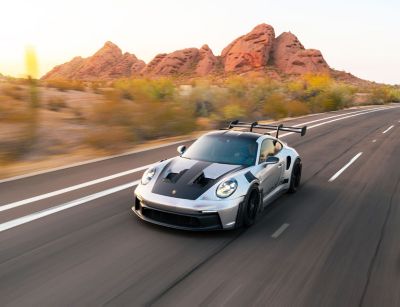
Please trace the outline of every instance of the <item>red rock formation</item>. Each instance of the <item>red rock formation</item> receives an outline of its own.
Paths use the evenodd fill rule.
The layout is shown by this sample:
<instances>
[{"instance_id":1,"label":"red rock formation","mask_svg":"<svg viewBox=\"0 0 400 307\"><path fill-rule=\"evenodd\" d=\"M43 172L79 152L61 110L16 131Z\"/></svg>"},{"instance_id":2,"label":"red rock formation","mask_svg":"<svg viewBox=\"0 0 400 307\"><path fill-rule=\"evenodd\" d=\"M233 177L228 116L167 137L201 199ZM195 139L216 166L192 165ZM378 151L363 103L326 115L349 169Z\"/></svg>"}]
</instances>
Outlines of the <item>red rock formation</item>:
<instances>
[{"instance_id":1,"label":"red rock formation","mask_svg":"<svg viewBox=\"0 0 400 307\"><path fill-rule=\"evenodd\" d=\"M298 51L295 55L290 58L287 68L286 73L289 74L294 74L317 73L329 73L329 67L325 61L320 51L313 49L302 50Z\"/></svg>"},{"instance_id":2,"label":"red rock formation","mask_svg":"<svg viewBox=\"0 0 400 307\"><path fill-rule=\"evenodd\" d=\"M92 56L87 58L76 57L71 61L56 67L41 78L44 79L63 79L86 80L106 80L133 76L131 74L138 74L146 64L142 60L137 59L135 55L127 53L123 54L118 46L110 42L106 42L105 45Z\"/></svg>"},{"instance_id":3,"label":"red rock formation","mask_svg":"<svg viewBox=\"0 0 400 307\"><path fill-rule=\"evenodd\" d=\"M296 36L289 32L285 32L278 36L273 45L270 64L274 66L284 73L293 75L308 73L323 73L329 71L329 67L325 61L320 51L313 49L305 49Z\"/></svg>"},{"instance_id":4,"label":"red rock formation","mask_svg":"<svg viewBox=\"0 0 400 307\"><path fill-rule=\"evenodd\" d=\"M186 48L188 49L178 50L173 52L169 54L165 54L157 55L142 72L149 75L160 75L164 76L169 75L184 74L191 73L194 69L194 63L197 63L199 58L199 50L195 48Z\"/></svg>"},{"instance_id":5,"label":"red rock formation","mask_svg":"<svg viewBox=\"0 0 400 307\"><path fill-rule=\"evenodd\" d=\"M208 45L203 45L199 51L200 58L197 64L196 71L195 69L196 75L203 76L204 76L216 71L219 61L212 51L209 47Z\"/></svg>"},{"instance_id":6,"label":"red rock formation","mask_svg":"<svg viewBox=\"0 0 400 307\"><path fill-rule=\"evenodd\" d=\"M74 79L76 71L79 69L85 60L82 57L78 56L66 63L59 65L56 66L50 71L41 78L43 79Z\"/></svg>"},{"instance_id":7,"label":"red rock formation","mask_svg":"<svg viewBox=\"0 0 400 307\"><path fill-rule=\"evenodd\" d=\"M214 71L217 65L218 61L217 57L215 57L210 48L205 44L201 49L193 48L189 48L175 51L169 54L159 54L141 71L145 75L157 76L158 75L162 76L177 75L200 76L204 76Z\"/></svg>"},{"instance_id":8,"label":"red rock formation","mask_svg":"<svg viewBox=\"0 0 400 307\"><path fill-rule=\"evenodd\" d=\"M159 64L167 55L166 53L161 53L163 54L158 54L155 58L144 67L141 72L144 74L149 74L155 70L155 69Z\"/></svg>"},{"instance_id":9,"label":"red rock formation","mask_svg":"<svg viewBox=\"0 0 400 307\"><path fill-rule=\"evenodd\" d=\"M276 38L274 42L271 54L271 58L270 63L271 64L282 71L286 71L290 58L299 51L305 49L298 39L295 35L289 32L284 32Z\"/></svg>"},{"instance_id":10,"label":"red rock formation","mask_svg":"<svg viewBox=\"0 0 400 307\"><path fill-rule=\"evenodd\" d=\"M123 53L115 44L108 42L97 52L93 56L86 58L77 57L67 63L57 66L43 77L44 79L108 80L141 75L148 76L205 76L209 74L239 73L241 74L255 72L269 76L274 79L279 79L287 75L297 75L307 73L333 73L324 59L320 51L312 49L305 49L296 36L289 32L284 32L275 39L274 29L266 24L260 24L247 34L236 39L223 50L221 56L215 56L210 48L206 45L200 48L190 48L178 50L168 54L164 53L158 55L147 65L133 54Z\"/></svg>"},{"instance_id":11,"label":"red rock formation","mask_svg":"<svg viewBox=\"0 0 400 307\"><path fill-rule=\"evenodd\" d=\"M244 72L266 66L269 59L270 53L275 36L274 29L270 26L266 24L260 24L254 28L251 32L235 40L222 51L222 55L224 63L224 68L226 72Z\"/></svg>"}]
</instances>

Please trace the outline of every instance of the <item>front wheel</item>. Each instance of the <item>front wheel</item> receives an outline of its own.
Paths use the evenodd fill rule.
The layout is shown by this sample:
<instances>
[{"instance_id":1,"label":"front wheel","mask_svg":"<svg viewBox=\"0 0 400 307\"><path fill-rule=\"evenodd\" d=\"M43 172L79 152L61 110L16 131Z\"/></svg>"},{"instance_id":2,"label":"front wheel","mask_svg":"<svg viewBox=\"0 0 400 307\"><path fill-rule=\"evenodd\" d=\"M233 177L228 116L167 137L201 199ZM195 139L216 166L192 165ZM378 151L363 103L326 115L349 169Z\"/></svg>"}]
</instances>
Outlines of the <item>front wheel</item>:
<instances>
[{"instance_id":1,"label":"front wheel","mask_svg":"<svg viewBox=\"0 0 400 307\"><path fill-rule=\"evenodd\" d=\"M289 188L288 193L293 193L297 192L298 189L300 184L302 171L302 164L300 159L298 157L294 163L292 171L290 180L290 184Z\"/></svg>"},{"instance_id":2,"label":"front wheel","mask_svg":"<svg viewBox=\"0 0 400 307\"><path fill-rule=\"evenodd\" d=\"M261 196L259 191L257 187L253 187L249 192L244 203L243 218L243 226L248 227L249 227L254 224L259 209Z\"/></svg>"}]
</instances>

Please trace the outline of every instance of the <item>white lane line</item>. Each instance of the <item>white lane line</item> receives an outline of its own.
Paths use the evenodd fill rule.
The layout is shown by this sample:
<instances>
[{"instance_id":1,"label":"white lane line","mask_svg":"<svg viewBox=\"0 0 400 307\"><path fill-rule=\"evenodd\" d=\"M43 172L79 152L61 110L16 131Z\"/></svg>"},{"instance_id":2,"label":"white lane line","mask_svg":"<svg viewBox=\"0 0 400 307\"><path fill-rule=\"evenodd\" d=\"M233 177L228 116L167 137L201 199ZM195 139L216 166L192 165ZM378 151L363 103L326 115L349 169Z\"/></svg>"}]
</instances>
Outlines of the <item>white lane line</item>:
<instances>
[{"instance_id":1,"label":"white lane line","mask_svg":"<svg viewBox=\"0 0 400 307\"><path fill-rule=\"evenodd\" d=\"M276 230L271 236L271 238L276 239L291 225L287 223L284 223L281 227Z\"/></svg>"},{"instance_id":2,"label":"white lane line","mask_svg":"<svg viewBox=\"0 0 400 307\"><path fill-rule=\"evenodd\" d=\"M338 177L353 163L362 155L362 151L355 156L343 167L329 179L329 182L332 182Z\"/></svg>"},{"instance_id":3,"label":"white lane line","mask_svg":"<svg viewBox=\"0 0 400 307\"><path fill-rule=\"evenodd\" d=\"M334 122L345 119L349 118L366 114L380 111L389 109L391 108L381 108L377 109L374 109L370 111L366 111L364 112L346 116L338 118L324 122L311 126L307 127L307 130L309 130L320 126ZM295 133L293 132L290 132L280 135L281 138ZM298 124L300 125L296 125L296 127L304 125L305 124Z\"/></svg>"},{"instance_id":4,"label":"white lane line","mask_svg":"<svg viewBox=\"0 0 400 307\"><path fill-rule=\"evenodd\" d=\"M391 130L394 126L395 125L392 125L384 131L382 133L384 134Z\"/></svg>"},{"instance_id":5,"label":"white lane line","mask_svg":"<svg viewBox=\"0 0 400 307\"><path fill-rule=\"evenodd\" d=\"M40 195L23 200L0 206L0 212L8 210L34 202L52 197L58 195L69 192L86 187L100 183L105 181L110 180L123 176L136 172L143 170L151 166L152 164L140 167L130 170L116 174L94 180L84 183L73 186L59 190ZM309 127L309 129L326 124L351 117L362 115L368 113L375 112L384 109L389 109L387 108L376 108L378 109L368 110L368 111L350 115L338 118ZM290 132L280 136L283 137L292 134L294 134ZM302 123L297 126L303 125ZM355 111L351 113L356 113Z\"/></svg>"},{"instance_id":6,"label":"white lane line","mask_svg":"<svg viewBox=\"0 0 400 307\"><path fill-rule=\"evenodd\" d=\"M239 285L235 287L233 291L230 291L230 292L221 304L221 306L225 306L229 305L228 302L236 295L238 291L242 288L243 284L239 284Z\"/></svg>"},{"instance_id":7,"label":"white lane line","mask_svg":"<svg viewBox=\"0 0 400 307\"><path fill-rule=\"evenodd\" d=\"M362 113L373 110L381 109L384 107L380 107L378 108L374 108L362 110L357 111L353 112L343 113L341 114L314 120L300 124L297 124L292 127L299 127L305 125L311 124L312 123L319 122L321 121L330 119L340 117L357 114Z\"/></svg>"},{"instance_id":8,"label":"white lane line","mask_svg":"<svg viewBox=\"0 0 400 307\"><path fill-rule=\"evenodd\" d=\"M378 140L375 139L371 141L373 142L371 143L374 143Z\"/></svg>"},{"instance_id":9,"label":"white lane line","mask_svg":"<svg viewBox=\"0 0 400 307\"><path fill-rule=\"evenodd\" d=\"M191 139L186 139L179 141L172 142L164 144L157 145L141 149L138 149L119 154L109 156L80 162L68 165L35 172L30 173L12 177L0 180L0 184L6 182L22 179L39 175L52 172L71 168L88 164L92 163L99 162L115 158L122 157L129 155L166 147L178 144L192 141L197 138L189 138Z\"/></svg>"},{"instance_id":10,"label":"white lane line","mask_svg":"<svg viewBox=\"0 0 400 307\"><path fill-rule=\"evenodd\" d=\"M21 179L52 172L66 169L84 165L92 163L99 162L111 159L125 156L133 154L152 150L170 146L181 143L189 142L194 140L197 138L190 138L184 140L158 145L153 146L141 149L131 151L120 154L84 161L68 165L30 173L12 177L0 180L0 184L3 183L16 180ZM332 118L337 117L358 113L364 112L370 110L375 110L378 108L372 108L363 110L341 114L307 122L302 124L294 125L297 127L308 124ZM394 106L392 107L381 107L378 109L384 109L395 108ZM327 114L327 113L310 114L310 116L314 115ZM297 118L293 118L294 121ZM304 116L299 118L306 117Z\"/></svg>"},{"instance_id":11,"label":"white lane line","mask_svg":"<svg viewBox=\"0 0 400 307\"><path fill-rule=\"evenodd\" d=\"M366 112L370 110L382 109L384 107L378 107L380 108L375 108L360 110L357 111L344 113L332 116L322 118L306 122L294 125L292 126L295 127L299 127L313 123L322 121L334 118L346 116L354 114L362 113ZM325 113L321 113L319 114L323 114ZM312 114L310 115L315 115L313 114ZM295 120L294 118L293 120Z\"/></svg>"},{"instance_id":12,"label":"white lane line","mask_svg":"<svg viewBox=\"0 0 400 307\"><path fill-rule=\"evenodd\" d=\"M128 175L149 168L152 164L140 167L130 170L112 175L94 180L76 185L51 192L36 196L26 199L3 205L0 205L0 212L12 209L17 207L22 206L38 201L80 189L97 184L120 177ZM313 126L307 127L310 129L329 123L351 117L362 115L368 113L379 111L385 109L389 108L382 107L362 111L352 112L348 116L348 113L344 114L344 118L341 113L338 119L338 115L332 116L328 118L335 118L328 121L317 124ZM289 132L280 136L281 138L294 133L293 132ZM316 121L312 121L296 125L297 126L301 126Z\"/></svg>"},{"instance_id":13,"label":"white lane line","mask_svg":"<svg viewBox=\"0 0 400 307\"><path fill-rule=\"evenodd\" d=\"M0 224L0 232L10 229L35 220L39 219L58 212L74 207L78 206L108 195L130 188L136 186L140 180L136 181L122 185L102 191L82 198L63 204L47 209L25 216Z\"/></svg>"},{"instance_id":14,"label":"white lane line","mask_svg":"<svg viewBox=\"0 0 400 307\"><path fill-rule=\"evenodd\" d=\"M45 199L73 191L87 187L107 181L115 179L124 176L144 170L148 168L154 164L148 164L150 165L143 166L133 169L115 174L97 179L58 190L29 198L0 206L0 212L1 212L29 204L33 202L39 201Z\"/></svg>"}]
</instances>

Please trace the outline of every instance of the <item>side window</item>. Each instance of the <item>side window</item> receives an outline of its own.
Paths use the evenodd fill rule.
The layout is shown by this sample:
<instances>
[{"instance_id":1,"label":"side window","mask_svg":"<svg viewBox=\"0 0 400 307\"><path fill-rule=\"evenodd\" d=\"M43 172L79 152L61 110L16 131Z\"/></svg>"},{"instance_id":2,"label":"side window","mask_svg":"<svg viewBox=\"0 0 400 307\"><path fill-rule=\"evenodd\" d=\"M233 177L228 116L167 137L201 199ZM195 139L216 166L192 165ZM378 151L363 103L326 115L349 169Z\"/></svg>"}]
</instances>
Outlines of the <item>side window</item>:
<instances>
[{"instance_id":1,"label":"side window","mask_svg":"<svg viewBox=\"0 0 400 307\"><path fill-rule=\"evenodd\" d=\"M281 151L283 146L282 145L279 141L274 141L275 145L275 149L274 154L275 155Z\"/></svg>"},{"instance_id":2,"label":"side window","mask_svg":"<svg viewBox=\"0 0 400 307\"><path fill-rule=\"evenodd\" d=\"M275 155L275 148L274 141L270 139L267 139L263 141L263 142L260 149L260 154L259 163L265 162L267 158L267 157Z\"/></svg>"}]
</instances>

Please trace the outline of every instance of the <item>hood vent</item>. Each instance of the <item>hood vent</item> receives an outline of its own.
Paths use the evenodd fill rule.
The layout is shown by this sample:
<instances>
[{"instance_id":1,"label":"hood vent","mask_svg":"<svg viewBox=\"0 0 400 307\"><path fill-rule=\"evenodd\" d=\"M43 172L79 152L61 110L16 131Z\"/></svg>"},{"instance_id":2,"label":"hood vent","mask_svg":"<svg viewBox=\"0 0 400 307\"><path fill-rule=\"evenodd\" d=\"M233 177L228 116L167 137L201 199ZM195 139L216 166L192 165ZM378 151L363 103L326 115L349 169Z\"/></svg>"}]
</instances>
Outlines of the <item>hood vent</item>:
<instances>
[{"instance_id":1,"label":"hood vent","mask_svg":"<svg viewBox=\"0 0 400 307\"><path fill-rule=\"evenodd\" d=\"M163 181L165 182L176 183L179 179L187 170L188 169L185 169L178 173L170 172L164 177Z\"/></svg>"},{"instance_id":2,"label":"hood vent","mask_svg":"<svg viewBox=\"0 0 400 307\"><path fill-rule=\"evenodd\" d=\"M210 178L206 178L203 172L201 172L201 174L195 178L192 182L192 184L199 185L202 187L208 186L207 185L207 184L214 180Z\"/></svg>"}]
</instances>

